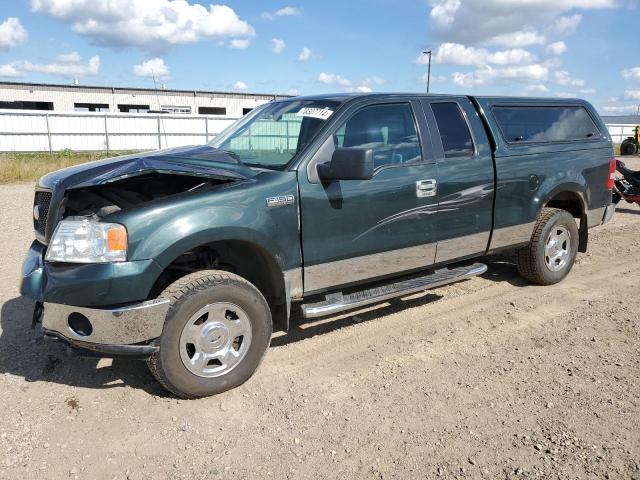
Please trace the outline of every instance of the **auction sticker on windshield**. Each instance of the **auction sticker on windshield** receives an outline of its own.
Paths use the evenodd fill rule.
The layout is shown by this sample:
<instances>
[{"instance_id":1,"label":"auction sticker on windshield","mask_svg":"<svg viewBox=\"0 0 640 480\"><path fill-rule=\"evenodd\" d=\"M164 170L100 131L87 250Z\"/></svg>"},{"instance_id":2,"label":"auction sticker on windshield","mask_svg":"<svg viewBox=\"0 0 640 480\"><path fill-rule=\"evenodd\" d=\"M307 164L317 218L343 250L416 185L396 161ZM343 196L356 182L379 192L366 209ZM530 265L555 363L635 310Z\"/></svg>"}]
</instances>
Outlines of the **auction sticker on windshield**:
<instances>
[{"instance_id":1,"label":"auction sticker on windshield","mask_svg":"<svg viewBox=\"0 0 640 480\"><path fill-rule=\"evenodd\" d=\"M308 117L315 118L323 120L327 120L334 112L330 109L325 107L324 108L310 107L305 107L300 110L297 114L297 116L302 117Z\"/></svg>"}]
</instances>

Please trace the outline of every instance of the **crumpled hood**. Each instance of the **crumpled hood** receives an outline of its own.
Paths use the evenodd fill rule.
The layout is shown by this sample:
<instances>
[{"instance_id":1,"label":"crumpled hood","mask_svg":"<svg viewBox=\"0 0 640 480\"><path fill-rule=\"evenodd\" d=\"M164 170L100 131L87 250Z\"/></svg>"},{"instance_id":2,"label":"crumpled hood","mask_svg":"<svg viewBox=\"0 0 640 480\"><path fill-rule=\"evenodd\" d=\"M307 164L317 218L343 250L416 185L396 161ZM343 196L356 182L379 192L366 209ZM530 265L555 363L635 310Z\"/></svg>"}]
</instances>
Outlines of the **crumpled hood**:
<instances>
[{"instance_id":1,"label":"crumpled hood","mask_svg":"<svg viewBox=\"0 0 640 480\"><path fill-rule=\"evenodd\" d=\"M120 179L151 172L172 173L219 179L235 179L240 180L253 178L257 173L228 154L208 145L182 147L117 157L74 166L53 172L41 178L38 183L39 187L58 191L73 188L80 188L108 183Z\"/></svg>"}]
</instances>

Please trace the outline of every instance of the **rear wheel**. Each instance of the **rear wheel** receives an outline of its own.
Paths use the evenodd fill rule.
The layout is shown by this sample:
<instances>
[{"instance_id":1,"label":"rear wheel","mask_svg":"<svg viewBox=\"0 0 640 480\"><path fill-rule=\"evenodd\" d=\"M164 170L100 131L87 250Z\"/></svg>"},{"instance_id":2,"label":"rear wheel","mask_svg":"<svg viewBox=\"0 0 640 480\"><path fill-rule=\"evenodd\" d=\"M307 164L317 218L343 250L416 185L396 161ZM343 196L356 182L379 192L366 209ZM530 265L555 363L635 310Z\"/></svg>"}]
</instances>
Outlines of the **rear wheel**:
<instances>
[{"instance_id":1,"label":"rear wheel","mask_svg":"<svg viewBox=\"0 0 640 480\"><path fill-rule=\"evenodd\" d=\"M250 378L259 365L269 344L272 331L270 310L266 301L256 287L237 275L220 271L202 271L184 277L169 286L160 296L171 300L171 304L159 342L160 350L147 361L151 372L166 389L181 398L196 398L217 394L238 386Z\"/></svg>"},{"instance_id":2,"label":"rear wheel","mask_svg":"<svg viewBox=\"0 0 640 480\"><path fill-rule=\"evenodd\" d=\"M543 285L551 285L559 282L567 276L574 264L578 249L579 239L579 232L573 216L564 210L552 208L544 208L541 213L537 222L529 245L517 251L517 263L519 274L531 282Z\"/></svg>"}]
</instances>

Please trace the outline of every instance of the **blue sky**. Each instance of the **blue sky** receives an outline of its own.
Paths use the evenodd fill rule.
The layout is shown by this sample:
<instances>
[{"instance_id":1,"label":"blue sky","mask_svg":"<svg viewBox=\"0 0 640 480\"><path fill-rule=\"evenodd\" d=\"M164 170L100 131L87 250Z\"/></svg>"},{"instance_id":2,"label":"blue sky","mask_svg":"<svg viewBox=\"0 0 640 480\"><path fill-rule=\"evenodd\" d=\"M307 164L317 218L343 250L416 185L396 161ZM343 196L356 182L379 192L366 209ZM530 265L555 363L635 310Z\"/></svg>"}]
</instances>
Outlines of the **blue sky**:
<instances>
[{"instance_id":1,"label":"blue sky","mask_svg":"<svg viewBox=\"0 0 640 480\"><path fill-rule=\"evenodd\" d=\"M226 90L304 94L340 91L425 91L424 75L428 69L420 52L429 47L433 52L431 92L585 97L606 114L635 112L640 101L640 7L637 0L385 0L269 2L221 1L215 5L199 0L6 0L0 14L0 80L70 83L77 77L81 83L123 86L153 86L153 75L170 88Z\"/></svg>"}]
</instances>

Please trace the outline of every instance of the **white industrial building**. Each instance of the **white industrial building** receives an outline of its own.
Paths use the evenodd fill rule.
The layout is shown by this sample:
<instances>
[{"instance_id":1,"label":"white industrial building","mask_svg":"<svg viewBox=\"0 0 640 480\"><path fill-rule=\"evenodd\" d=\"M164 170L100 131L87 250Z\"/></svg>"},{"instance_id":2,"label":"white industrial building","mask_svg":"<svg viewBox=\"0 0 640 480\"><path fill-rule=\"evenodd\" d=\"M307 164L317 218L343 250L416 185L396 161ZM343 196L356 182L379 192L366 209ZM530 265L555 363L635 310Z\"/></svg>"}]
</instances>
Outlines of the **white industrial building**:
<instances>
[{"instance_id":1,"label":"white industrial building","mask_svg":"<svg viewBox=\"0 0 640 480\"><path fill-rule=\"evenodd\" d=\"M107 87L95 86L0 82L0 152L27 151L58 151L67 149L79 151L120 150L145 150L204 143L210 140L230 124L257 106L286 96L282 95L207 91Z\"/></svg>"},{"instance_id":2,"label":"white industrial building","mask_svg":"<svg viewBox=\"0 0 640 480\"><path fill-rule=\"evenodd\" d=\"M10 109L61 112L88 112L135 113L162 112L177 114L195 114L238 118L255 107L275 99L285 97L281 95L210 91L133 88L75 85L65 85L26 83L0 82L0 110Z\"/></svg>"}]
</instances>

